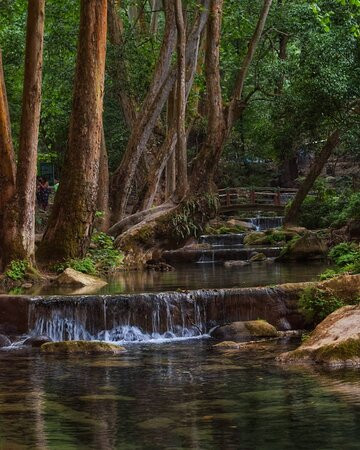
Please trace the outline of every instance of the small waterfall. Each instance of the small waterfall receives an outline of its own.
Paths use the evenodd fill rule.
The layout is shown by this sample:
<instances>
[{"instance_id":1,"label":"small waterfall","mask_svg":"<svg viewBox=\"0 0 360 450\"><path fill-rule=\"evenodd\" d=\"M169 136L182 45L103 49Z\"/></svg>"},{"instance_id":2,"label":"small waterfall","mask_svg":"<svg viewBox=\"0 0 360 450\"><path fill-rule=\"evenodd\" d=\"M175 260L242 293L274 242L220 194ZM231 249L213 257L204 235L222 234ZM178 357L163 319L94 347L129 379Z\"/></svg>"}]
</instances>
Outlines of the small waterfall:
<instances>
[{"instance_id":1,"label":"small waterfall","mask_svg":"<svg viewBox=\"0 0 360 450\"><path fill-rule=\"evenodd\" d=\"M207 244L213 247L239 246L243 244L245 234L243 232L238 234L234 234L212 235L202 235L198 241L202 244Z\"/></svg>"},{"instance_id":2,"label":"small waterfall","mask_svg":"<svg viewBox=\"0 0 360 450\"><path fill-rule=\"evenodd\" d=\"M48 335L53 341L72 340L100 340L116 342L161 342L165 340L199 338L206 336L210 329L217 325L240 320L254 320L260 318L267 320L281 329L288 328L300 328L304 325L302 316L297 311L298 293L277 287L268 288L242 288L211 290L200 290L185 292L174 292L132 295L67 297L63 296L41 297L28 300L28 330L26 334L32 336Z\"/></svg>"},{"instance_id":3,"label":"small waterfall","mask_svg":"<svg viewBox=\"0 0 360 450\"><path fill-rule=\"evenodd\" d=\"M283 225L283 221L284 217L283 216L275 217L263 217L259 215L256 217L248 219L252 225L254 225L256 229L256 231L262 231L275 228L279 228Z\"/></svg>"}]
</instances>

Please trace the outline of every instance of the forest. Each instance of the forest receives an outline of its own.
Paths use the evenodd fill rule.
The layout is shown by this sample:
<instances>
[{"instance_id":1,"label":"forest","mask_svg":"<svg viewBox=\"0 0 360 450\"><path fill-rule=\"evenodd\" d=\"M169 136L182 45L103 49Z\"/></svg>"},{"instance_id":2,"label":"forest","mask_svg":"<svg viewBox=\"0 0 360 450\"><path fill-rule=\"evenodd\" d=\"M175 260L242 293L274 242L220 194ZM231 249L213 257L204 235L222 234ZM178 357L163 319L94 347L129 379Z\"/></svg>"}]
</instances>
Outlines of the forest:
<instances>
[{"instance_id":1,"label":"forest","mask_svg":"<svg viewBox=\"0 0 360 450\"><path fill-rule=\"evenodd\" d=\"M171 449L342 449L359 447L360 395L360 0L0 0L0 449Z\"/></svg>"},{"instance_id":2,"label":"forest","mask_svg":"<svg viewBox=\"0 0 360 450\"><path fill-rule=\"evenodd\" d=\"M216 213L216 191L220 188L269 186L284 188L303 188L287 213L287 222L317 228L329 226L345 215L344 200L350 201L352 212L358 215L357 170L336 176L336 165L346 162L354 168L359 162L359 6L357 1L328 1L318 2L282 0L274 1L189 1L185 2L131 1L58 2L46 1L4 1L1 5L1 189L1 257L3 270L13 261L27 261L40 266L86 257L94 229L114 235L140 222L149 224L117 240L119 249L126 251L130 243L138 247L144 233L153 236L145 247L177 245L180 238L170 231L177 219L184 229L181 235L196 235ZM60 181L51 212L41 219L36 216L36 178L41 161L50 164ZM305 198L323 174L315 199L320 216L312 213L314 198ZM35 245L36 223L45 221L42 239Z\"/></svg>"}]
</instances>

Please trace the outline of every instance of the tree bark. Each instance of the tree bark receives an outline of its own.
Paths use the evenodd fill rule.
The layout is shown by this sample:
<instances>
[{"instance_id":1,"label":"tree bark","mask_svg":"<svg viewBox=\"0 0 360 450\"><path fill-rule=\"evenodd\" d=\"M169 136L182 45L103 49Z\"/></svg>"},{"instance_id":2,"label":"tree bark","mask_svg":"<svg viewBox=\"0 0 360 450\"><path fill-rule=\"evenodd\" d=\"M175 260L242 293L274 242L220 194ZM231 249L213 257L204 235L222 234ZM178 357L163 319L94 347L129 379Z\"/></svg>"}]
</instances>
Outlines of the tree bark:
<instances>
[{"instance_id":1,"label":"tree bark","mask_svg":"<svg viewBox=\"0 0 360 450\"><path fill-rule=\"evenodd\" d=\"M213 185L213 179L223 148L235 122L244 111L246 104L240 103L247 74L252 62L270 10L272 0L264 0L257 24L251 39L248 45L248 49L237 77L232 97L226 118L223 111L220 81L219 54L221 27L221 17L223 0L211 0L211 13L208 27L206 53L205 57L208 112L208 132L205 142L193 163L190 183L192 192L211 190Z\"/></svg>"},{"instance_id":2,"label":"tree bark","mask_svg":"<svg viewBox=\"0 0 360 450\"><path fill-rule=\"evenodd\" d=\"M207 90L208 116L207 136L203 146L194 161L191 179L191 191L194 192L211 190L212 179L215 168L215 164L222 149L225 139L225 133L226 129L224 115L221 89L220 64L220 40L223 0L212 0L210 10L207 32L207 36L205 60L205 73Z\"/></svg>"},{"instance_id":3,"label":"tree bark","mask_svg":"<svg viewBox=\"0 0 360 450\"><path fill-rule=\"evenodd\" d=\"M100 157L99 172L98 183L97 206L97 211L102 213L102 217L99 217L96 221L95 225L97 230L105 232L108 229L110 221L109 200L109 176L108 157L105 138L103 127L102 129L101 138Z\"/></svg>"},{"instance_id":4,"label":"tree bark","mask_svg":"<svg viewBox=\"0 0 360 450\"><path fill-rule=\"evenodd\" d=\"M169 200L173 195L175 191L176 185L176 157L175 153L173 149L175 145L171 143L170 147L172 150L168 159L166 163L165 182L165 200ZM167 113L167 133L173 135L175 134L175 89L173 89L169 96L168 100ZM156 192L157 187L152 190ZM160 180L156 180L158 186L159 181ZM158 163L157 167L161 167ZM171 141L173 143L173 136Z\"/></svg>"},{"instance_id":5,"label":"tree bark","mask_svg":"<svg viewBox=\"0 0 360 450\"><path fill-rule=\"evenodd\" d=\"M96 209L101 139L106 43L107 13L107 0L81 0L79 40L74 88L73 104L69 135L69 143L67 148L61 182L49 222L38 252L41 261L59 261L84 256L88 248Z\"/></svg>"},{"instance_id":6,"label":"tree bark","mask_svg":"<svg viewBox=\"0 0 360 450\"><path fill-rule=\"evenodd\" d=\"M176 89L175 83L168 99L168 109L171 113L168 117L168 126L166 138L161 146L153 156L153 161L149 168L149 172L141 206L142 210L150 208L152 205L157 191L161 176L166 166L168 160L172 160L170 170L174 172L173 179L171 183L172 187L169 188L169 193L174 194L176 179L176 159L175 150L177 139L177 133L175 115ZM203 30L201 26L201 31L195 35L192 46L190 38L185 52L187 64L186 79L186 103L188 99L193 85L195 75L198 65L198 58ZM203 18L204 25L208 15L208 9L204 9L209 5L205 2L202 14Z\"/></svg>"},{"instance_id":7,"label":"tree bark","mask_svg":"<svg viewBox=\"0 0 360 450\"><path fill-rule=\"evenodd\" d=\"M302 184L290 206L286 214L284 221L284 225L295 225L300 211L301 206L308 193L309 193L315 181L320 174L326 162L335 148L337 147L340 141L340 133L337 128L328 138L327 141L315 159L314 163L312 165L308 174Z\"/></svg>"},{"instance_id":8,"label":"tree bark","mask_svg":"<svg viewBox=\"0 0 360 450\"><path fill-rule=\"evenodd\" d=\"M6 216L5 212L8 206L9 202L13 197L15 193L16 175L15 155L14 153L11 132L10 120L3 69L2 62L2 54L0 48L0 271L3 269L7 262L8 249L5 248L8 241L8 227L6 223Z\"/></svg>"},{"instance_id":9,"label":"tree bark","mask_svg":"<svg viewBox=\"0 0 360 450\"><path fill-rule=\"evenodd\" d=\"M169 72L165 70L161 67L162 76L155 74L153 85L158 86L156 95L150 92L147 98L152 99L152 101L146 100L143 106L143 112L137 123L130 137L122 162L113 175L111 183L111 190L113 222L119 221L125 214L125 210L134 176L140 157L143 153L160 114L176 79L177 73L177 68L173 67ZM197 16L187 42L186 55L186 63L193 58L198 49L201 33L206 23L208 14L207 6L210 0L202 0L201 11ZM175 22L175 17L172 13L172 27L174 30ZM170 53L169 60L165 61L166 65L170 64ZM172 44L172 50L175 45L175 38ZM164 3L168 7L172 2ZM162 79L162 83L158 82Z\"/></svg>"},{"instance_id":10,"label":"tree bark","mask_svg":"<svg viewBox=\"0 0 360 450\"><path fill-rule=\"evenodd\" d=\"M186 106L186 57L185 53L186 49L186 31L183 13L182 0L175 0L176 18L176 25L178 33L177 52L177 63L178 67L177 84L176 113L177 111L177 132L176 155L177 176L176 180L175 197L179 202L186 195L188 188L187 163L187 146L185 122Z\"/></svg>"},{"instance_id":11,"label":"tree bark","mask_svg":"<svg viewBox=\"0 0 360 450\"><path fill-rule=\"evenodd\" d=\"M25 59L24 85L18 159L16 191L18 214L16 228L16 258L33 260L35 248L35 207L38 139L41 107L41 95L42 73L45 0L29 0L28 6L27 29Z\"/></svg>"},{"instance_id":12,"label":"tree bark","mask_svg":"<svg viewBox=\"0 0 360 450\"><path fill-rule=\"evenodd\" d=\"M162 85L169 74L171 62L171 58L176 42L176 32L174 6L172 2L167 2L165 6L166 24L163 41L153 79L147 95L142 106L142 113L136 122L129 139L124 155L120 164L112 176L111 185L112 208L113 222L116 222L124 216L127 203L131 190L137 166L141 156L143 154L156 122L161 112L165 100L168 94L162 89Z\"/></svg>"},{"instance_id":13,"label":"tree bark","mask_svg":"<svg viewBox=\"0 0 360 450\"><path fill-rule=\"evenodd\" d=\"M129 85L129 80L128 73L125 61L123 57L123 48L122 25L116 9L116 0L108 0L108 34L110 42L118 49L118 57L116 63L115 74L114 74L117 81L117 91L127 126L131 129L136 119L136 105L134 99L129 94L127 88Z\"/></svg>"}]
</instances>

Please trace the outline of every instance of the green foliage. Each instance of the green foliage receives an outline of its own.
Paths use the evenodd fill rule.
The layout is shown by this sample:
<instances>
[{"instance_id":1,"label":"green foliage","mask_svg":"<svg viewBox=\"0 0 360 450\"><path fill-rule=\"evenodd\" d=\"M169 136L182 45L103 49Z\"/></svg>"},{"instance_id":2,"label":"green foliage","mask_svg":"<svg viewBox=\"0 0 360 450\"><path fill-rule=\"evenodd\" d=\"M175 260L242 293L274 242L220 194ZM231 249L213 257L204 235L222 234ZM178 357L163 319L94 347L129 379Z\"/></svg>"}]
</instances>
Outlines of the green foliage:
<instances>
[{"instance_id":1,"label":"green foliage","mask_svg":"<svg viewBox=\"0 0 360 450\"><path fill-rule=\"evenodd\" d=\"M92 275L96 275L97 273L96 267L94 261L89 257L84 257L86 258L78 259L71 259L63 263L57 264L53 267L57 272L61 272L65 270L67 268L71 268L77 271L87 274Z\"/></svg>"},{"instance_id":2,"label":"green foliage","mask_svg":"<svg viewBox=\"0 0 360 450\"><path fill-rule=\"evenodd\" d=\"M328 269L319 276L321 280L325 280L333 277L343 273L347 273L356 274L360 273L360 248L359 244L347 242L339 244L335 246L330 250L328 255L330 259L335 265L335 267L331 269Z\"/></svg>"},{"instance_id":3,"label":"green foliage","mask_svg":"<svg viewBox=\"0 0 360 450\"><path fill-rule=\"evenodd\" d=\"M318 323L320 322L337 309L344 306L344 302L340 299L328 292L323 291L317 288L312 287L304 290L304 291L300 297L299 304L300 309L305 316L308 322L313 323Z\"/></svg>"},{"instance_id":4,"label":"green foliage","mask_svg":"<svg viewBox=\"0 0 360 450\"><path fill-rule=\"evenodd\" d=\"M80 272L92 275L96 275L100 273L106 273L110 271L121 267L124 257L123 253L114 248L114 239L105 233L101 232L95 232L92 237L92 241L88 253L85 258L79 259L71 259L63 263L57 264L53 267L58 273L69 267Z\"/></svg>"},{"instance_id":5,"label":"green foliage","mask_svg":"<svg viewBox=\"0 0 360 450\"><path fill-rule=\"evenodd\" d=\"M93 244L89 250L89 255L96 266L97 269L103 272L108 272L117 268L121 267L124 257L123 253L119 252L114 246L114 238L102 232L95 232L92 237L92 244Z\"/></svg>"},{"instance_id":6,"label":"green foliage","mask_svg":"<svg viewBox=\"0 0 360 450\"><path fill-rule=\"evenodd\" d=\"M346 186L339 186L339 188L330 187L326 179L320 178L316 182L312 193L307 196L301 207L299 217L299 224L309 229L326 228L331 226L340 227L344 225L351 219L360 219L360 192L352 192L350 188Z\"/></svg>"},{"instance_id":7,"label":"green foliage","mask_svg":"<svg viewBox=\"0 0 360 450\"><path fill-rule=\"evenodd\" d=\"M180 210L175 214L171 216L170 223L173 232L178 240L183 240L191 236L198 237L203 231L205 225L209 218L214 216L218 208L218 201L217 196L210 194L206 194L198 198L193 198L188 200L182 205Z\"/></svg>"},{"instance_id":8,"label":"green foliage","mask_svg":"<svg viewBox=\"0 0 360 450\"><path fill-rule=\"evenodd\" d=\"M14 281L19 281L24 279L27 271L28 270L30 266L28 261L24 260L13 260L8 266L5 272L5 276L9 278Z\"/></svg>"}]
</instances>

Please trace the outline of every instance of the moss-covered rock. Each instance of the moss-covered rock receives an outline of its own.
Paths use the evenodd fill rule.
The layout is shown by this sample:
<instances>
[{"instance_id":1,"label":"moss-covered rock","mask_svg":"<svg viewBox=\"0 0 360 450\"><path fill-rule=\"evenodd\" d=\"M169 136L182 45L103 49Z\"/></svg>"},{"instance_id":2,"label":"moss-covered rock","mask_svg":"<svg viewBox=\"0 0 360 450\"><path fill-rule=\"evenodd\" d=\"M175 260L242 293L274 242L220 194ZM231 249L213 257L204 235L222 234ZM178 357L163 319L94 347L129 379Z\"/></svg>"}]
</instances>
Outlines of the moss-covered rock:
<instances>
[{"instance_id":1,"label":"moss-covered rock","mask_svg":"<svg viewBox=\"0 0 360 450\"><path fill-rule=\"evenodd\" d=\"M267 242L267 238L264 232L258 232L254 231L246 235L244 239L244 244L247 245L259 245L266 244Z\"/></svg>"},{"instance_id":2,"label":"moss-covered rock","mask_svg":"<svg viewBox=\"0 0 360 450\"><path fill-rule=\"evenodd\" d=\"M266 260L267 258L265 254L263 253L256 253L252 255L249 261L252 262L262 262Z\"/></svg>"},{"instance_id":3,"label":"moss-covered rock","mask_svg":"<svg viewBox=\"0 0 360 450\"><path fill-rule=\"evenodd\" d=\"M323 364L334 367L353 366L360 366L360 305L355 306L346 306L339 309L330 315L316 327L307 340L296 350L281 355L278 359L282 362L293 362L297 363L302 362Z\"/></svg>"},{"instance_id":4,"label":"moss-covered rock","mask_svg":"<svg viewBox=\"0 0 360 450\"><path fill-rule=\"evenodd\" d=\"M226 341L247 341L255 338L268 337L278 337L278 332L274 326L263 320L256 320L254 321L234 322L230 324L218 327L211 333L212 337Z\"/></svg>"},{"instance_id":5,"label":"moss-covered rock","mask_svg":"<svg viewBox=\"0 0 360 450\"><path fill-rule=\"evenodd\" d=\"M325 258L327 254L328 249L326 240L313 232L308 231L301 236L297 234L288 244L284 249L279 258L279 260L299 260L314 259Z\"/></svg>"},{"instance_id":6,"label":"moss-covered rock","mask_svg":"<svg viewBox=\"0 0 360 450\"><path fill-rule=\"evenodd\" d=\"M111 354L117 354L126 351L125 348L117 345L99 341L62 341L60 342L52 342L46 343L41 346L41 352L48 354L77 354L81 353L88 354L102 354L106 353Z\"/></svg>"}]
</instances>

